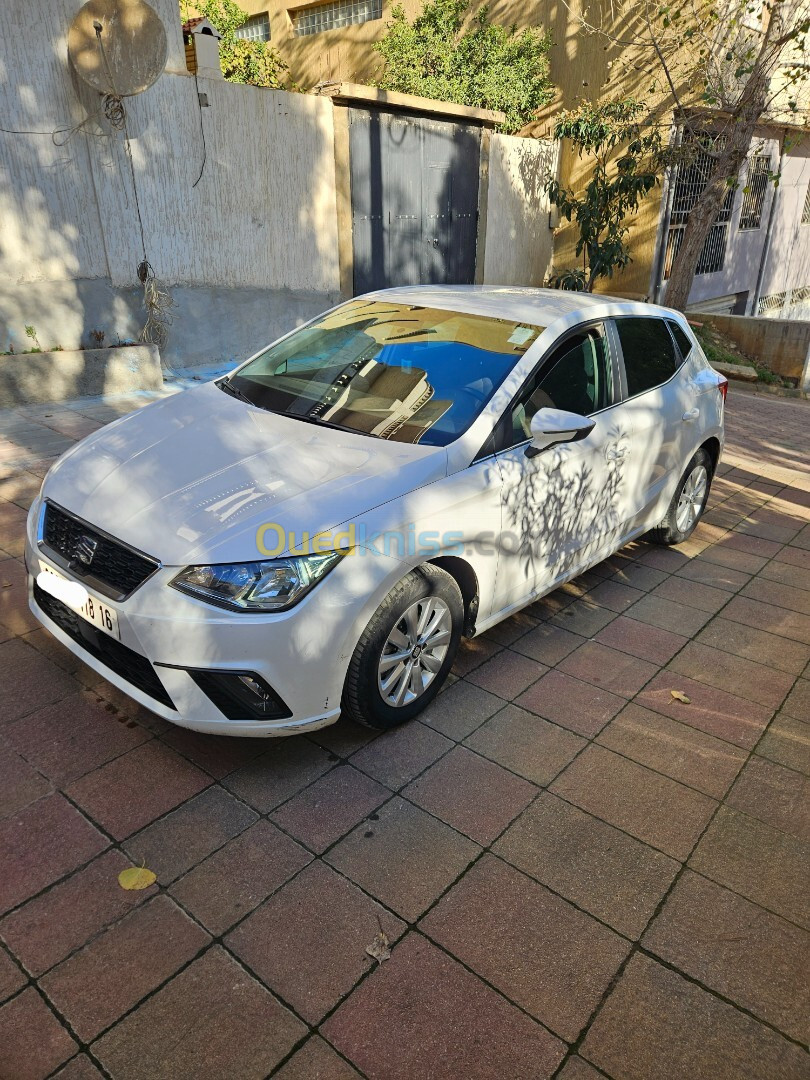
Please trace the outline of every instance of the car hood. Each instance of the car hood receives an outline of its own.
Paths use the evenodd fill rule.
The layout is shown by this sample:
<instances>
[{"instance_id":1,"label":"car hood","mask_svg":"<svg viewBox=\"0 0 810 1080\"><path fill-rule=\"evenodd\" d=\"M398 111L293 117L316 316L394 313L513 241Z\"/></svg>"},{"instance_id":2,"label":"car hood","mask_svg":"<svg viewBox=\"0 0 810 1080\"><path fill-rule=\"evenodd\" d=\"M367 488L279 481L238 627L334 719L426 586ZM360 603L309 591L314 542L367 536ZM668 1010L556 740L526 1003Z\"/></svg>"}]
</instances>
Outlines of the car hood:
<instances>
[{"instance_id":1,"label":"car hood","mask_svg":"<svg viewBox=\"0 0 810 1080\"><path fill-rule=\"evenodd\" d=\"M105 427L73 448L50 470L42 494L85 521L170 565L258 559L257 530L264 524L277 523L300 544L301 534L326 531L446 474L447 461L445 448L397 443L314 425L260 410L226 394L212 382L155 403ZM266 547L275 547L278 532L267 532Z\"/></svg>"}]
</instances>

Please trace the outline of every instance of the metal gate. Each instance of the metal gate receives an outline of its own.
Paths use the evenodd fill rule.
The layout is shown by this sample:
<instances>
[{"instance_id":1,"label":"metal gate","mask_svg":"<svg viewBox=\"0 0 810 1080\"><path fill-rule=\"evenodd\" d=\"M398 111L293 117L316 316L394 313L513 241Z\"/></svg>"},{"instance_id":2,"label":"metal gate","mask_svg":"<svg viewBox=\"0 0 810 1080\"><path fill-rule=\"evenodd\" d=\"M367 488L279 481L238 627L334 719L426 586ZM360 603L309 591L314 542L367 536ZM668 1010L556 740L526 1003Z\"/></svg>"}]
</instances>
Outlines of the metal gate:
<instances>
[{"instance_id":1,"label":"metal gate","mask_svg":"<svg viewBox=\"0 0 810 1080\"><path fill-rule=\"evenodd\" d=\"M477 232L480 149L480 130L477 126L364 109L349 109L354 294L388 286L429 283L470 284L474 282Z\"/></svg>"}]
</instances>

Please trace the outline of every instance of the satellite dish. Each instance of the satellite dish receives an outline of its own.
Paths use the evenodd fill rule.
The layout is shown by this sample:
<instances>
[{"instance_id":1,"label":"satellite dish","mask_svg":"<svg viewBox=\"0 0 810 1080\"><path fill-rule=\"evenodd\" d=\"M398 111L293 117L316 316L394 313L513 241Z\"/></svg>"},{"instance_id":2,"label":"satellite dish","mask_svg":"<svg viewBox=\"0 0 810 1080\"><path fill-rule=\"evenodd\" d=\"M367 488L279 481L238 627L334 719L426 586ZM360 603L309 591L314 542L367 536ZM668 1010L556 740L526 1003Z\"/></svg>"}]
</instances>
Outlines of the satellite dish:
<instances>
[{"instance_id":1,"label":"satellite dish","mask_svg":"<svg viewBox=\"0 0 810 1080\"><path fill-rule=\"evenodd\" d=\"M144 0L87 0L74 19L68 32L68 55L75 71L83 81L102 94L115 94L121 98L144 92L155 82L165 68L167 56L167 40L165 28L156 11Z\"/></svg>"}]
</instances>

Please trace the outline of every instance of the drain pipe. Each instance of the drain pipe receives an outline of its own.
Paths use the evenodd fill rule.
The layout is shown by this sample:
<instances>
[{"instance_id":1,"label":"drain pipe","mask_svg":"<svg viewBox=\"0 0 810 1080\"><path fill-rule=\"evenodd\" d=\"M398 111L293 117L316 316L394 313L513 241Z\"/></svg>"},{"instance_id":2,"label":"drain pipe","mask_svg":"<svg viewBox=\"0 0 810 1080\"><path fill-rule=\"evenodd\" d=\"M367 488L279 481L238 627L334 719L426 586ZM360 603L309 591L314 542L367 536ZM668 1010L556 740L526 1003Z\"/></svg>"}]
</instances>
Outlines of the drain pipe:
<instances>
[{"instance_id":1,"label":"drain pipe","mask_svg":"<svg viewBox=\"0 0 810 1080\"><path fill-rule=\"evenodd\" d=\"M757 317L758 311L767 260L770 250L772 235L772 228L776 209L781 189L781 184L775 185L770 207L766 231L762 251L753 300L748 315ZM779 153L777 173L781 181L782 162L784 155L784 147L786 132L783 130L779 143Z\"/></svg>"}]
</instances>

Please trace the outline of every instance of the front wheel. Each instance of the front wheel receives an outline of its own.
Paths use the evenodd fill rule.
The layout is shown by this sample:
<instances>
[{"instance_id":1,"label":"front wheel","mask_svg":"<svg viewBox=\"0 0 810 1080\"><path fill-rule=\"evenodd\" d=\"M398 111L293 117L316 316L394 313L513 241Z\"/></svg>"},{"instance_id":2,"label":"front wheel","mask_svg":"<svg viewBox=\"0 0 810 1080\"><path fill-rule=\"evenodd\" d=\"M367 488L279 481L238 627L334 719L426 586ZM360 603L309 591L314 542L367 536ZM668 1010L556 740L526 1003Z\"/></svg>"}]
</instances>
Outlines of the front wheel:
<instances>
[{"instance_id":1,"label":"front wheel","mask_svg":"<svg viewBox=\"0 0 810 1080\"><path fill-rule=\"evenodd\" d=\"M683 542L691 535L704 511L708 498L712 475L712 461L707 451L701 448L697 451L688 464L671 500L666 516L661 524L647 534L647 539L655 543L665 545L675 545Z\"/></svg>"},{"instance_id":2,"label":"front wheel","mask_svg":"<svg viewBox=\"0 0 810 1080\"><path fill-rule=\"evenodd\" d=\"M456 581L440 568L427 564L407 574L387 595L365 629L356 647L348 669L342 703L344 714L364 725L378 729L388 729L401 725L421 712L437 695L451 668L460 642L464 618L463 600Z\"/></svg>"}]
</instances>

